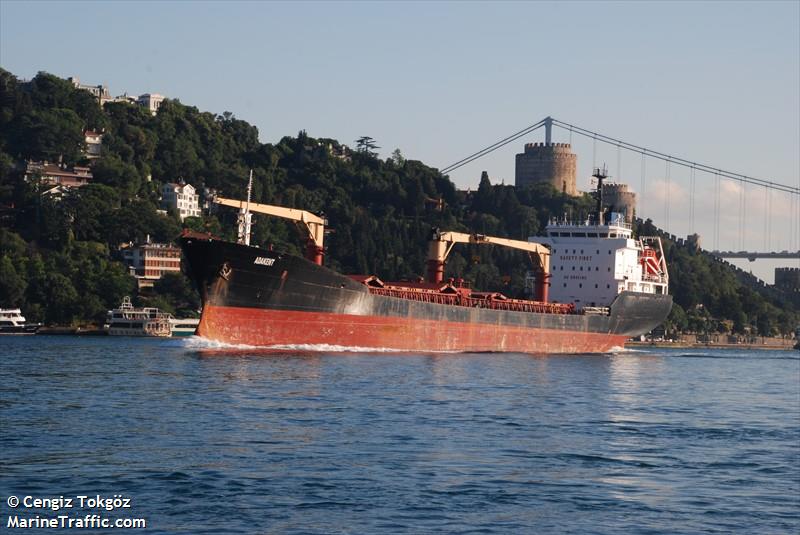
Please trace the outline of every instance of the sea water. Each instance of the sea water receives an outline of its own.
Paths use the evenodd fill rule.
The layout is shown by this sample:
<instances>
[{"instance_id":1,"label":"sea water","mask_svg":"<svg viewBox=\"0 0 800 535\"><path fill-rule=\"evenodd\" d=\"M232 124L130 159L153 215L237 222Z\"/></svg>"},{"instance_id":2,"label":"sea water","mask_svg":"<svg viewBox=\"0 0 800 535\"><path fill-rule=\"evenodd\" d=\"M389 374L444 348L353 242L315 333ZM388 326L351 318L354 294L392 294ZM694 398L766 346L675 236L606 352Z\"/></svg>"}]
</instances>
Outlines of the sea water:
<instances>
[{"instance_id":1,"label":"sea water","mask_svg":"<svg viewBox=\"0 0 800 535\"><path fill-rule=\"evenodd\" d=\"M197 339L171 340L112 337L0 337L0 532L22 520L42 524L60 516L94 523L86 532L101 521L144 519L147 533L666 533L800 533L800 353L792 351L689 349L650 349L601 355L447 354L364 353L343 348L285 348L269 351L224 346Z\"/></svg>"}]
</instances>

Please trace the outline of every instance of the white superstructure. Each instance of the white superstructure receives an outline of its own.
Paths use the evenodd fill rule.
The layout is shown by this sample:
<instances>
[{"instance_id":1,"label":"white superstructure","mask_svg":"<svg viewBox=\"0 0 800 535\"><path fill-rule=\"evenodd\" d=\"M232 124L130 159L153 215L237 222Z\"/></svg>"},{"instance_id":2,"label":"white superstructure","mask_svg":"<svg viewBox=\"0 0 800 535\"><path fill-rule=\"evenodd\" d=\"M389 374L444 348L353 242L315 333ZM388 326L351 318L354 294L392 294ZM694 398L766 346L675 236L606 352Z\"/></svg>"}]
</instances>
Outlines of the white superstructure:
<instances>
[{"instance_id":1,"label":"white superstructure","mask_svg":"<svg viewBox=\"0 0 800 535\"><path fill-rule=\"evenodd\" d=\"M0 334L34 334L42 324L36 323L28 323L22 314L20 308L14 309L0 309Z\"/></svg>"},{"instance_id":2,"label":"white superstructure","mask_svg":"<svg viewBox=\"0 0 800 535\"><path fill-rule=\"evenodd\" d=\"M631 225L625 222L623 214L611 213L604 224L598 224L592 219L581 221L552 220L546 228L546 237L533 237L529 239L549 246L551 250L549 299L553 302L574 303L578 309L589 307L607 307L623 291L651 294L666 294L668 290L668 275L660 239L656 237L633 238Z\"/></svg>"}]
</instances>

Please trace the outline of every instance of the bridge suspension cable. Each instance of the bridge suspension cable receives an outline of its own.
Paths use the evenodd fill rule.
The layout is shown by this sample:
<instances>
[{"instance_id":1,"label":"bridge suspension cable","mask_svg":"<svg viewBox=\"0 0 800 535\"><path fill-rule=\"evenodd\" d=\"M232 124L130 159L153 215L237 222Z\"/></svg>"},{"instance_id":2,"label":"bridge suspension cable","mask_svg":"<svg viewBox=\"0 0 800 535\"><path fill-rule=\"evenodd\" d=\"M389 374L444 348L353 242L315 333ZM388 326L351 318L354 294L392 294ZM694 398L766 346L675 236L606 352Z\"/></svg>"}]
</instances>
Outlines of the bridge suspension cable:
<instances>
[{"instance_id":1,"label":"bridge suspension cable","mask_svg":"<svg viewBox=\"0 0 800 535\"><path fill-rule=\"evenodd\" d=\"M607 144L619 147L651 157L682 166L717 175L721 177L756 185L762 186L800 196L800 187L791 186L720 169L712 166L692 161L650 149L601 134L552 118L552 124L591 139L595 142L598 140Z\"/></svg>"},{"instance_id":2,"label":"bridge suspension cable","mask_svg":"<svg viewBox=\"0 0 800 535\"><path fill-rule=\"evenodd\" d=\"M447 174L491 152L536 130L545 124L546 118L542 120L489 146L445 167L439 171L443 174Z\"/></svg>"}]
</instances>

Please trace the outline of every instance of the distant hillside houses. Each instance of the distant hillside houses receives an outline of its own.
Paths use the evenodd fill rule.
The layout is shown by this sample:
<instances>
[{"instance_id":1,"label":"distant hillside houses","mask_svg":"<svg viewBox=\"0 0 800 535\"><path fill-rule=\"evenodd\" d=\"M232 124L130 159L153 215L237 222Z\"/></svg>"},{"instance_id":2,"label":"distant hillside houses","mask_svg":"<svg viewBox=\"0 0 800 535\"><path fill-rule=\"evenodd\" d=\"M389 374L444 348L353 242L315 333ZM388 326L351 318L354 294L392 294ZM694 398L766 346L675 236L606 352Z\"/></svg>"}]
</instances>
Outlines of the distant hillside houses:
<instances>
[{"instance_id":1,"label":"distant hillside houses","mask_svg":"<svg viewBox=\"0 0 800 535\"><path fill-rule=\"evenodd\" d=\"M101 153L103 133L90 130L84 131L86 149L85 147L84 155L90 160L100 158Z\"/></svg>"},{"instance_id":2,"label":"distant hillside houses","mask_svg":"<svg viewBox=\"0 0 800 535\"><path fill-rule=\"evenodd\" d=\"M138 96L131 96L125 93L116 97L112 97L107 86L103 85L89 85L81 83L78 77L71 77L67 80L72 83L75 88L89 91L98 101L101 107L107 102L126 102L139 105L147 109L154 116L166 97L156 93L146 93Z\"/></svg>"},{"instance_id":3,"label":"distant hillside houses","mask_svg":"<svg viewBox=\"0 0 800 535\"><path fill-rule=\"evenodd\" d=\"M199 203L199 196L193 186L189 184L177 183L167 183L162 186L161 195L161 207L167 210L172 209L176 211L182 221L187 217L194 216L196 217L201 215Z\"/></svg>"},{"instance_id":4,"label":"distant hillside houses","mask_svg":"<svg viewBox=\"0 0 800 535\"><path fill-rule=\"evenodd\" d=\"M139 289L150 287L166 273L180 273L181 249L170 244L156 243L151 242L148 234L146 243L139 245L131 244L123 244L120 248L123 260L128 267L130 274L136 278Z\"/></svg>"},{"instance_id":5,"label":"distant hillside houses","mask_svg":"<svg viewBox=\"0 0 800 535\"><path fill-rule=\"evenodd\" d=\"M38 179L42 187L42 194L60 197L67 191L72 188L82 187L87 184L92 180L93 176L89 167L76 166L68 167L61 164L49 163L47 162L25 161L24 178L28 183Z\"/></svg>"}]
</instances>

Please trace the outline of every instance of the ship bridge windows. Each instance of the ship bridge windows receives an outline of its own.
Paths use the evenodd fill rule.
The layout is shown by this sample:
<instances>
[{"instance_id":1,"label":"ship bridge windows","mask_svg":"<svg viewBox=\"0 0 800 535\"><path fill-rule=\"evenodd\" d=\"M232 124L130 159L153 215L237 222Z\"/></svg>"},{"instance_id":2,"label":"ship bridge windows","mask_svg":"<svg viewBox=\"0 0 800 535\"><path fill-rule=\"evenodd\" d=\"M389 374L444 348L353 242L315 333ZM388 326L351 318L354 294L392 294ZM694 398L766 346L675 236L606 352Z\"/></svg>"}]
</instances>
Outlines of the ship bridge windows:
<instances>
[{"instance_id":1,"label":"ship bridge windows","mask_svg":"<svg viewBox=\"0 0 800 535\"><path fill-rule=\"evenodd\" d=\"M572 234L574 238L575 237L586 237L586 233L584 232L576 232Z\"/></svg>"}]
</instances>

